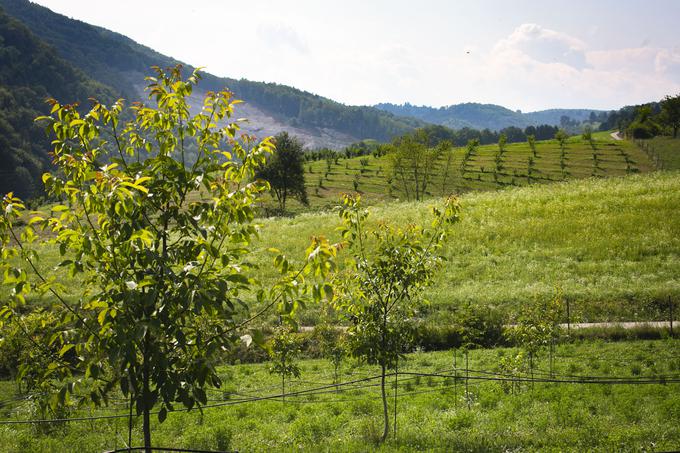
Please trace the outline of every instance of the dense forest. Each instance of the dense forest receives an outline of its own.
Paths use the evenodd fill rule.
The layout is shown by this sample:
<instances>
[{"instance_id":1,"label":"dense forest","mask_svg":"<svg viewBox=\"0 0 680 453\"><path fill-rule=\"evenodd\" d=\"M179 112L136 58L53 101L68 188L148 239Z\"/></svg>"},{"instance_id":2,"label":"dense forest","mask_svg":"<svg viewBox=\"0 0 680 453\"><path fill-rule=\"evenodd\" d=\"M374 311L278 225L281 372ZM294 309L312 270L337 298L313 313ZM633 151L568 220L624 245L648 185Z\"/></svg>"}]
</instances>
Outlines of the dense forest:
<instances>
[{"instance_id":1,"label":"dense forest","mask_svg":"<svg viewBox=\"0 0 680 453\"><path fill-rule=\"evenodd\" d=\"M0 10L0 194L13 190L22 196L29 197L39 193L39 179L50 160L48 154L50 142L41 127L34 124L34 118L45 113L48 108L45 99L52 97L71 103L76 102L85 103L90 95L104 100L113 99L113 93L109 88L88 78L81 72L57 56L55 50L37 39L29 29Z\"/></svg>"},{"instance_id":2,"label":"dense forest","mask_svg":"<svg viewBox=\"0 0 680 453\"><path fill-rule=\"evenodd\" d=\"M140 75L148 74L150 66L171 67L180 62L143 46L120 34L54 13L48 9L24 0L0 0L0 5L11 15L25 23L34 33L57 49L60 55L94 79L115 88L122 97L132 99L141 98L139 87ZM254 82L243 79L220 78L206 73L201 86L208 90L217 90L227 87L238 97L270 114L286 125L310 129L332 129L360 140L370 138L384 141L422 125L422 121L399 117L372 107L361 107L347 106L322 97L290 87L273 83ZM187 65L187 70L194 69Z\"/></svg>"},{"instance_id":3,"label":"dense forest","mask_svg":"<svg viewBox=\"0 0 680 453\"><path fill-rule=\"evenodd\" d=\"M650 102L652 103L622 107L621 109L609 112L604 120L599 126L599 130L606 130L617 129L626 132L635 123L644 123L643 127L644 131L639 131L635 138L647 138L656 135L660 132L660 123L661 117L654 120L653 116L661 114L661 102Z\"/></svg>"}]
</instances>

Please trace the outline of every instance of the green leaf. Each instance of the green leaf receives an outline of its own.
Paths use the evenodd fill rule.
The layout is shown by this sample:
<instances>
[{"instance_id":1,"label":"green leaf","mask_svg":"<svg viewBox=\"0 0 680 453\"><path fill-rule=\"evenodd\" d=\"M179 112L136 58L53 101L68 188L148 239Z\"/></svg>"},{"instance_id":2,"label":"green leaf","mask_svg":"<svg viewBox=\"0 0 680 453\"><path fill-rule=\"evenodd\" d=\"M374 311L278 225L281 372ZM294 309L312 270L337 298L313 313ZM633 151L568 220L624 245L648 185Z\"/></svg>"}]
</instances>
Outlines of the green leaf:
<instances>
[{"instance_id":1,"label":"green leaf","mask_svg":"<svg viewBox=\"0 0 680 453\"><path fill-rule=\"evenodd\" d=\"M106 308L100 312L97 319L98 319L99 324L103 326L105 322L108 309Z\"/></svg>"},{"instance_id":2,"label":"green leaf","mask_svg":"<svg viewBox=\"0 0 680 453\"><path fill-rule=\"evenodd\" d=\"M158 415L158 419L159 423L163 423L166 420L167 416L167 409L164 407L163 407L159 410Z\"/></svg>"},{"instance_id":3,"label":"green leaf","mask_svg":"<svg viewBox=\"0 0 680 453\"><path fill-rule=\"evenodd\" d=\"M58 354L59 354L60 357L62 357L70 350L76 346L73 344L65 344L60 350Z\"/></svg>"}]
</instances>

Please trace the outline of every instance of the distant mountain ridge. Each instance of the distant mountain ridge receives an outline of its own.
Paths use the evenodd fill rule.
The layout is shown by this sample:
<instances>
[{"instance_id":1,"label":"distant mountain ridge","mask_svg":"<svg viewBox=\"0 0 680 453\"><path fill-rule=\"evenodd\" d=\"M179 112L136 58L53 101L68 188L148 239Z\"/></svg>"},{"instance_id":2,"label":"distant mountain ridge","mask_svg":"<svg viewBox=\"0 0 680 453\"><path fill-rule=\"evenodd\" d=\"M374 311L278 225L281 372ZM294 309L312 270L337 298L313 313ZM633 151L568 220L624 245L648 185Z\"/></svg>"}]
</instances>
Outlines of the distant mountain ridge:
<instances>
[{"instance_id":1,"label":"distant mountain ridge","mask_svg":"<svg viewBox=\"0 0 680 453\"><path fill-rule=\"evenodd\" d=\"M326 147L339 148L360 140L369 138L385 141L424 125L423 121L395 116L382 110L364 106L349 106L300 90L282 85L223 78L204 73L204 81L198 86L201 91L222 89L226 87L233 91L237 98L245 100L246 104L239 107L238 116L248 117L251 122L244 127L245 131L260 136L273 135L284 130L299 137L307 147ZM38 37L57 49L59 56L84 72L87 76L112 88L129 101L143 99L143 77L150 74L150 66L170 67L181 62L163 55L120 34L55 13L49 9L25 0L0 0L0 8L23 23ZM190 65L185 65L187 72L193 69Z\"/></svg>"},{"instance_id":2,"label":"distant mountain ridge","mask_svg":"<svg viewBox=\"0 0 680 453\"><path fill-rule=\"evenodd\" d=\"M466 127L474 129L488 129L496 131L512 126L522 128L544 124L553 125L560 125L561 117L567 115L570 119L580 121L587 120L592 112L598 113L602 111L587 109L553 109L524 113L493 104L465 103L438 108L425 106L417 106L407 103L400 105L388 103L375 104L374 107L396 115L416 118L426 122L445 126L455 129L460 129Z\"/></svg>"}]
</instances>

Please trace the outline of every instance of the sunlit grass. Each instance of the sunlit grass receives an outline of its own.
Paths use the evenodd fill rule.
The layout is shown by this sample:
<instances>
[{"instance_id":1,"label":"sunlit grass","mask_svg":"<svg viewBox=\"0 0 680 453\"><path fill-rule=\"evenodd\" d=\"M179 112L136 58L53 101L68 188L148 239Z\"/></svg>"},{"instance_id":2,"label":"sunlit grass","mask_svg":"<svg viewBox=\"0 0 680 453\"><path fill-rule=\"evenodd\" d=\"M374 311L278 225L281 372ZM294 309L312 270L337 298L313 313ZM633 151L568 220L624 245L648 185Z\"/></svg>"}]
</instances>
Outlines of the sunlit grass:
<instances>
[{"instance_id":1,"label":"sunlit grass","mask_svg":"<svg viewBox=\"0 0 680 453\"><path fill-rule=\"evenodd\" d=\"M556 140L540 141L536 143L536 156L532 156L528 143L508 144L502 158L502 168L497 172L495 160L498 149L496 144L480 146L474 156L468 161L464 173L460 170L465 148L455 148L440 157L428 187L427 195L433 197L470 191L495 190L510 186L547 183L579 178L616 176L649 171L654 168L647 155L631 142L613 140L608 133L597 134L593 142L595 149L579 136L571 137L566 144L564 166L562 162L562 152ZM391 173L388 157L363 156L348 159L341 157L336 160L307 162L304 166L306 183L310 206L305 208L295 201L289 202L287 208L292 214L336 205L341 192L355 192L355 182L358 191L363 194L366 202L372 204L393 200L406 200L406 195L396 178L390 179ZM530 155L535 162L531 177L527 174ZM597 154L597 161L592 155Z\"/></svg>"},{"instance_id":2,"label":"sunlit grass","mask_svg":"<svg viewBox=\"0 0 680 453\"><path fill-rule=\"evenodd\" d=\"M558 285L572 305L572 314L583 321L622 319L634 320L664 317L660 307L667 296L680 297L680 237L677 233L680 229L680 174L675 172L602 179L593 178L562 183L467 194L462 197L463 220L452 229L445 251L448 260L437 282L426 294L432 305L428 317L434 322L446 323L451 312L465 303L486 307L496 307L509 314L517 311L522 303L537 297L551 297ZM304 214L294 218L264 220L261 241L257 242L259 262L267 269L268 259L266 249L274 245L293 257L299 255L313 235L324 235L334 240L340 239L335 229L340 223L335 213ZM373 220L383 219L398 224L421 221L435 200L423 203L393 202L371 208ZM312 323L315 314L313 310L306 315Z\"/></svg>"},{"instance_id":3,"label":"sunlit grass","mask_svg":"<svg viewBox=\"0 0 680 453\"><path fill-rule=\"evenodd\" d=\"M300 397L289 396L284 404L278 399L205 409L204 413L172 413L161 426L153 420L153 443L160 446L228 451L274 451L291 450L314 451L409 451L431 449L451 451L618 451L623 446L626 451L671 451L680 448L680 395L678 384L624 385L564 384L523 384L515 394L505 394L498 382L469 381L470 409L464 396L464 381L434 377L401 376L398 388L398 436L381 447L376 442L381 430L381 406L378 386ZM677 357L678 340L620 343L599 342L567 344L556 347L555 372L559 380L577 376L648 378L679 375L680 361ZM0 426L0 452L84 452L123 448L128 436L126 419L73 422L43 433L30 426ZM210 404L233 401L249 396L278 395L281 381L267 372L267 364L222 367L220 371L225 383L221 391L209 392ZM400 365L401 372L452 373L453 352L412 353ZM288 392L318 387L332 382L332 369L328 361L307 359L301 363L302 377L289 383ZM515 354L515 349L471 350L469 357L469 369L497 372L501 357ZM348 360L342 365L340 379L344 382L377 374L377 367L360 365ZM3 419L24 419L30 415L30 401L3 407ZM124 400L117 407L92 412L86 409L74 412L70 416L84 416L126 412ZM547 354L542 354L536 364L536 376L544 376L548 369ZM141 445L141 423L136 419L133 424L133 445ZM2 399L13 398L12 385L1 385ZM462 354L458 352L457 363L460 377L465 375ZM392 416L394 390L390 379L390 412Z\"/></svg>"}]
</instances>

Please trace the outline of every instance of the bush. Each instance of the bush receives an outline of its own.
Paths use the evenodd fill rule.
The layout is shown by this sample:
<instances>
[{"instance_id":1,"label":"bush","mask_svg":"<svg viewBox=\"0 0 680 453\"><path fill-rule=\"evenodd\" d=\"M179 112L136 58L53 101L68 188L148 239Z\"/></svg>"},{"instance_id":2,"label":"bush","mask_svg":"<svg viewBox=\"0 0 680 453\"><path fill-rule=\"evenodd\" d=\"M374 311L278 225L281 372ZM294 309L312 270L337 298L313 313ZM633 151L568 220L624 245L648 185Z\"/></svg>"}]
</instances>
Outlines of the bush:
<instances>
[{"instance_id":1,"label":"bush","mask_svg":"<svg viewBox=\"0 0 680 453\"><path fill-rule=\"evenodd\" d=\"M635 139L646 139L651 138L659 134L659 130L658 126L652 123L648 123L632 122L627 129L627 134Z\"/></svg>"},{"instance_id":2,"label":"bush","mask_svg":"<svg viewBox=\"0 0 680 453\"><path fill-rule=\"evenodd\" d=\"M39 358L45 355L42 351L36 351L36 347L27 336L28 335L35 340L39 337L48 337L54 332L48 327L54 325L56 318L55 314L43 311L36 311L16 319L3 326L0 336L0 379L16 378L21 364L30 364L37 365L37 362L42 362L46 360ZM67 359L74 354L67 354ZM59 351L55 350L55 354Z\"/></svg>"},{"instance_id":3,"label":"bush","mask_svg":"<svg viewBox=\"0 0 680 453\"><path fill-rule=\"evenodd\" d=\"M415 346L427 351L442 350L461 347L467 342L474 347L491 347L503 345L507 345L508 342L503 335L503 327L504 321L499 312L492 310L474 310L469 308L459 313L454 323L449 325L442 325L422 324L417 327L415 334Z\"/></svg>"}]
</instances>

